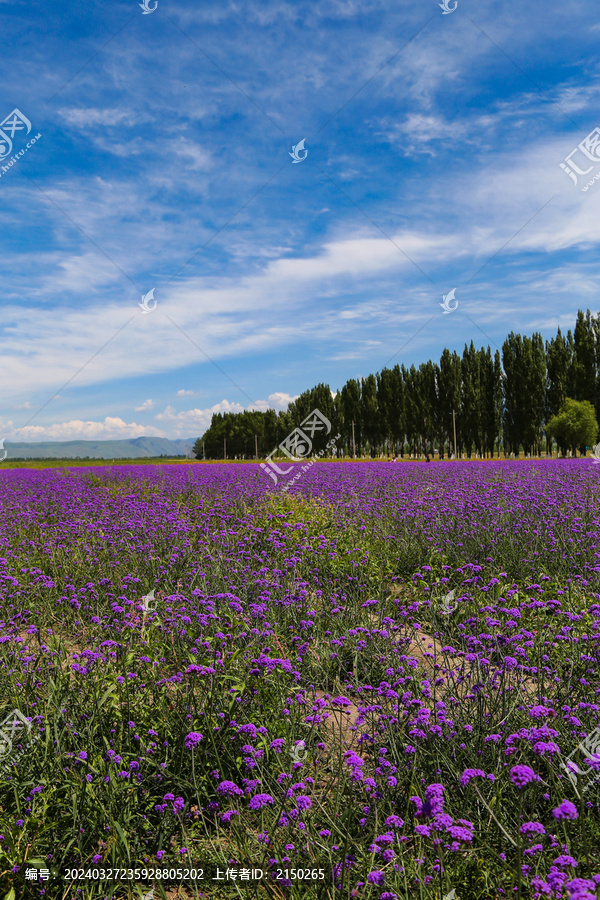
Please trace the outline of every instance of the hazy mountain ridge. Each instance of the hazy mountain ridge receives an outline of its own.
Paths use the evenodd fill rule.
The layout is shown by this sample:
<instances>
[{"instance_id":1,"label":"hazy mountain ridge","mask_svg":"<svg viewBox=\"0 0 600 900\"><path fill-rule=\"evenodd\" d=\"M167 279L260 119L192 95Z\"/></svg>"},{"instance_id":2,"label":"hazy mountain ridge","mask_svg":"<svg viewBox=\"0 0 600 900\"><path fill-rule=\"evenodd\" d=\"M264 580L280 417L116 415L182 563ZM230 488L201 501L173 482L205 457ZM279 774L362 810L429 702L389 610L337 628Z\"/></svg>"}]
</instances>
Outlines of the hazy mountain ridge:
<instances>
[{"instance_id":1,"label":"hazy mountain ridge","mask_svg":"<svg viewBox=\"0 0 600 900\"><path fill-rule=\"evenodd\" d=\"M38 459L42 458L63 459L85 458L96 459L124 459L133 458L137 459L157 457L166 455L172 457L189 455L196 438L171 440L157 437L140 437L135 439L107 440L49 441L39 442L13 442L6 440L4 444L8 459Z\"/></svg>"}]
</instances>

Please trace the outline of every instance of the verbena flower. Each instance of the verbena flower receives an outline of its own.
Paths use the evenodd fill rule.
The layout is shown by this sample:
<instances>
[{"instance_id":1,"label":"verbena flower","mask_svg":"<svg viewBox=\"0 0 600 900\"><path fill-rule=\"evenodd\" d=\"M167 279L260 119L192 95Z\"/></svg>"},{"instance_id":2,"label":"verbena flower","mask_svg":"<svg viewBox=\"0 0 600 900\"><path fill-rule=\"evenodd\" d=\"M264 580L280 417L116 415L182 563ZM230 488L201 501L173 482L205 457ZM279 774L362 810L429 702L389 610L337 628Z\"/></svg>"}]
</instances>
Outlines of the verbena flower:
<instances>
[{"instance_id":1,"label":"verbena flower","mask_svg":"<svg viewBox=\"0 0 600 900\"><path fill-rule=\"evenodd\" d=\"M552 864L553 866L557 866L561 868L573 867L577 867L578 863L572 856L566 855L561 855L554 860Z\"/></svg>"},{"instance_id":2,"label":"verbena flower","mask_svg":"<svg viewBox=\"0 0 600 900\"><path fill-rule=\"evenodd\" d=\"M510 774L511 781L518 787L521 788L534 781L540 781L540 779L531 768L525 765L517 765L511 769Z\"/></svg>"},{"instance_id":3,"label":"verbena flower","mask_svg":"<svg viewBox=\"0 0 600 900\"><path fill-rule=\"evenodd\" d=\"M268 804L273 805L274 801L273 796L266 794L262 793L256 795L252 797L249 803L249 809L256 810Z\"/></svg>"},{"instance_id":4,"label":"verbena flower","mask_svg":"<svg viewBox=\"0 0 600 900\"><path fill-rule=\"evenodd\" d=\"M545 834L546 832L544 827L541 823L537 822L525 822L519 829L522 834Z\"/></svg>"},{"instance_id":5,"label":"verbena flower","mask_svg":"<svg viewBox=\"0 0 600 900\"><path fill-rule=\"evenodd\" d=\"M573 820L578 818L578 813L574 804L567 800L563 800L559 806L552 811L553 817L560 820L563 819L571 819Z\"/></svg>"},{"instance_id":6,"label":"verbena flower","mask_svg":"<svg viewBox=\"0 0 600 900\"><path fill-rule=\"evenodd\" d=\"M236 785L230 781L224 781L219 784L217 788L217 792L223 796L230 795L235 796L239 796L243 795L243 791Z\"/></svg>"},{"instance_id":7,"label":"verbena flower","mask_svg":"<svg viewBox=\"0 0 600 900\"><path fill-rule=\"evenodd\" d=\"M203 739L203 735L198 732L191 732L186 736L185 741L185 748L189 750L194 749Z\"/></svg>"},{"instance_id":8,"label":"verbena flower","mask_svg":"<svg viewBox=\"0 0 600 900\"><path fill-rule=\"evenodd\" d=\"M465 769L460 779L460 782L463 786L469 783L470 780L477 777L485 778L486 774L483 770L479 769Z\"/></svg>"}]
</instances>

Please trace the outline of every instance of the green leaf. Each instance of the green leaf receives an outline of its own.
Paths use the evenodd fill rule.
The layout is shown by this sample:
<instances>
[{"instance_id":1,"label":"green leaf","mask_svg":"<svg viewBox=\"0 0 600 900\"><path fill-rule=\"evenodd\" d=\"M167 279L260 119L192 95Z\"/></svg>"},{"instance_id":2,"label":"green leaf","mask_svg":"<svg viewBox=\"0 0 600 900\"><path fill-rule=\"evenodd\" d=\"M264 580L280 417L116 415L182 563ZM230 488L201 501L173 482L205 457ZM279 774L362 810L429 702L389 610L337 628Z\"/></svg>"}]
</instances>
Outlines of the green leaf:
<instances>
[{"instance_id":1,"label":"green leaf","mask_svg":"<svg viewBox=\"0 0 600 900\"><path fill-rule=\"evenodd\" d=\"M115 688L115 685L111 685L105 692L99 702L98 707L101 708L104 704L109 695L114 692Z\"/></svg>"},{"instance_id":2,"label":"green leaf","mask_svg":"<svg viewBox=\"0 0 600 900\"><path fill-rule=\"evenodd\" d=\"M129 847L127 839L119 823L115 821L114 824L123 844L126 849L128 854L129 859Z\"/></svg>"}]
</instances>

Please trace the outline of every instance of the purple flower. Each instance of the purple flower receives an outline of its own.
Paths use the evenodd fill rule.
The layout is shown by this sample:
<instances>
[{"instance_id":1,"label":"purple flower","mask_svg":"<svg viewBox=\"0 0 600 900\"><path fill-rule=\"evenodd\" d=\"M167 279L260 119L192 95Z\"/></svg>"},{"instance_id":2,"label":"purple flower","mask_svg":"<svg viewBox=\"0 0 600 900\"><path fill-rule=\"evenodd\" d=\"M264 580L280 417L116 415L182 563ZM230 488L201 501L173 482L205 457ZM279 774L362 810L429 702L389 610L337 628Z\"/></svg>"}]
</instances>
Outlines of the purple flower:
<instances>
[{"instance_id":1,"label":"purple flower","mask_svg":"<svg viewBox=\"0 0 600 900\"><path fill-rule=\"evenodd\" d=\"M532 855L539 852L543 851L543 845L538 843L533 845L530 847L523 850L524 855Z\"/></svg>"},{"instance_id":2,"label":"purple flower","mask_svg":"<svg viewBox=\"0 0 600 900\"><path fill-rule=\"evenodd\" d=\"M560 748L555 742L551 741L539 741L534 744L533 748L533 752L540 756L546 753L553 754L560 753Z\"/></svg>"},{"instance_id":3,"label":"purple flower","mask_svg":"<svg viewBox=\"0 0 600 900\"><path fill-rule=\"evenodd\" d=\"M577 809L573 803L567 800L563 800L559 806L552 811L552 815L557 819L577 819L578 817Z\"/></svg>"},{"instance_id":4,"label":"purple flower","mask_svg":"<svg viewBox=\"0 0 600 900\"><path fill-rule=\"evenodd\" d=\"M520 832L523 834L545 834L545 828L541 823L537 822L527 822L520 826Z\"/></svg>"},{"instance_id":5,"label":"purple flower","mask_svg":"<svg viewBox=\"0 0 600 900\"><path fill-rule=\"evenodd\" d=\"M364 760L360 757L353 751L346 751L345 755L346 759L346 763L350 766L355 767L360 767L364 766Z\"/></svg>"},{"instance_id":6,"label":"purple flower","mask_svg":"<svg viewBox=\"0 0 600 900\"><path fill-rule=\"evenodd\" d=\"M554 860L552 865L557 866L561 868L573 867L573 868L577 867L578 863L574 858L568 855L561 855Z\"/></svg>"},{"instance_id":7,"label":"purple flower","mask_svg":"<svg viewBox=\"0 0 600 900\"><path fill-rule=\"evenodd\" d=\"M438 831L443 831L447 829L453 825L453 821L452 817L445 813L443 813L435 816L432 827Z\"/></svg>"},{"instance_id":8,"label":"purple flower","mask_svg":"<svg viewBox=\"0 0 600 900\"><path fill-rule=\"evenodd\" d=\"M234 796L238 796L243 795L243 791L231 781L224 781L219 784L217 788L217 792L223 796L230 795Z\"/></svg>"},{"instance_id":9,"label":"purple flower","mask_svg":"<svg viewBox=\"0 0 600 900\"><path fill-rule=\"evenodd\" d=\"M465 828L458 826L450 826L447 830L449 835L456 840L468 843L472 842L473 836L471 832Z\"/></svg>"},{"instance_id":10,"label":"purple flower","mask_svg":"<svg viewBox=\"0 0 600 900\"><path fill-rule=\"evenodd\" d=\"M189 750L193 750L203 739L203 735L197 732L191 732L186 736L185 741L185 748Z\"/></svg>"},{"instance_id":11,"label":"purple flower","mask_svg":"<svg viewBox=\"0 0 600 900\"><path fill-rule=\"evenodd\" d=\"M238 811L233 810L232 810L225 812L221 817L221 821L228 823L233 815L239 815Z\"/></svg>"},{"instance_id":12,"label":"purple flower","mask_svg":"<svg viewBox=\"0 0 600 900\"><path fill-rule=\"evenodd\" d=\"M429 785L426 789L426 797L422 812L423 817L427 817L434 816L443 812L444 800L443 796L444 790L444 785L437 783Z\"/></svg>"},{"instance_id":13,"label":"purple flower","mask_svg":"<svg viewBox=\"0 0 600 900\"><path fill-rule=\"evenodd\" d=\"M540 779L529 766L521 765L517 765L511 769L510 776L512 783L521 788L533 781L540 781Z\"/></svg>"},{"instance_id":14,"label":"purple flower","mask_svg":"<svg viewBox=\"0 0 600 900\"><path fill-rule=\"evenodd\" d=\"M385 877L383 872L379 871L370 871L367 876L367 882L371 884L383 885L385 881Z\"/></svg>"},{"instance_id":15,"label":"purple flower","mask_svg":"<svg viewBox=\"0 0 600 900\"><path fill-rule=\"evenodd\" d=\"M249 804L249 808L255 810L259 809L268 804L272 805L274 801L272 796L267 794L258 794L251 798Z\"/></svg>"},{"instance_id":16,"label":"purple flower","mask_svg":"<svg viewBox=\"0 0 600 900\"><path fill-rule=\"evenodd\" d=\"M380 843L385 844L390 844L394 842L394 835L391 833L385 833L374 838L374 843L376 844Z\"/></svg>"},{"instance_id":17,"label":"purple flower","mask_svg":"<svg viewBox=\"0 0 600 900\"><path fill-rule=\"evenodd\" d=\"M417 808L415 815L418 816L422 815L423 804L420 798L416 796L412 796L410 799L411 802L414 802Z\"/></svg>"},{"instance_id":18,"label":"purple flower","mask_svg":"<svg viewBox=\"0 0 600 900\"><path fill-rule=\"evenodd\" d=\"M554 711L547 707L542 705L536 705L529 710L529 715L533 718L542 718L547 717L550 715L554 716Z\"/></svg>"},{"instance_id":19,"label":"purple flower","mask_svg":"<svg viewBox=\"0 0 600 900\"><path fill-rule=\"evenodd\" d=\"M480 777L485 778L486 774L483 770L479 769L465 769L460 779L460 782L463 786L468 784L470 780L476 777Z\"/></svg>"},{"instance_id":20,"label":"purple flower","mask_svg":"<svg viewBox=\"0 0 600 900\"><path fill-rule=\"evenodd\" d=\"M570 900L596 900L596 883L591 880L580 878L576 878L566 883L565 886L569 893Z\"/></svg>"},{"instance_id":21,"label":"purple flower","mask_svg":"<svg viewBox=\"0 0 600 900\"><path fill-rule=\"evenodd\" d=\"M183 798L179 797L174 800L173 805L173 809L176 814L180 813L185 807L185 802Z\"/></svg>"},{"instance_id":22,"label":"purple flower","mask_svg":"<svg viewBox=\"0 0 600 900\"><path fill-rule=\"evenodd\" d=\"M391 815L386 819L384 824L390 826L400 828L404 826L404 821L399 817L395 815Z\"/></svg>"}]
</instances>

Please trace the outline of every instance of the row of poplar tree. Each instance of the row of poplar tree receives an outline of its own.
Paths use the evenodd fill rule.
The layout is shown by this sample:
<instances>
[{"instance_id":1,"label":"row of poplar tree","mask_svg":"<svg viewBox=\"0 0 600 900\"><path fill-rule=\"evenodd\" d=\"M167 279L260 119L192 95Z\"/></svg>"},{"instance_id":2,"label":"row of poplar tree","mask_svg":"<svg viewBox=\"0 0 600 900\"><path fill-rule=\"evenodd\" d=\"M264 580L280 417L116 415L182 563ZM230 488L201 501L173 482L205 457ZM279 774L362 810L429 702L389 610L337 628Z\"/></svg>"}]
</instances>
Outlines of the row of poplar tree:
<instances>
[{"instance_id":1,"label":"row of poplar tree","mask_svg":"<svg viewBox=\"0 0 600 900\"><path fill-rule=\"evenodd\" d=\"M284 412L247 410L241 413L214 413L209 430L193 446L196 457L209 459L266 457L316 408L332 423L331 434L315 434L311 453L323 448L327 439L340 433L336 443L338 455L370 456L439 453L441 459L454 453L454 431L457 454L488 456L498 452L539 455L551 442L545 440L545 426L569 398L591 403L600 422L600 314L595 316L579 311L574 329L564 336L559 328L555 337L545 343L538 332L529 337L511 332L502 346L502 352L465 345L462 356L445 348L438 363L430 361L408 367L397 365L365 378L348 380L335 394L323 383L301 394Z\"/></svg>"}]
</instances>

